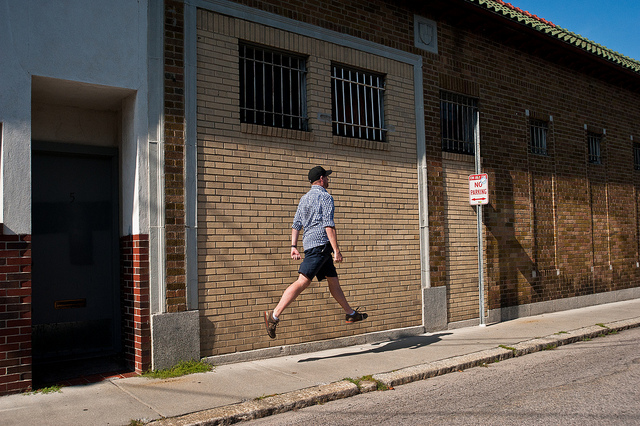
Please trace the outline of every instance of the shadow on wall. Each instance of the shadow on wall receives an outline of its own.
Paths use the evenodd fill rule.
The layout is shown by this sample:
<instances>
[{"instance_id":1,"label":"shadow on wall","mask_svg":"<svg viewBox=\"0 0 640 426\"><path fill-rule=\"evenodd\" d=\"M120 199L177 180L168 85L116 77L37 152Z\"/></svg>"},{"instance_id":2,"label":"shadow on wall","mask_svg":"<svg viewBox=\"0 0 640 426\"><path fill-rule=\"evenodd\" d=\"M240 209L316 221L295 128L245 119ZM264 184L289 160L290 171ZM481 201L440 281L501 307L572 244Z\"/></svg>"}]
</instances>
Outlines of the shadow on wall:
<instances>
[{"instance_id":1,"label":"shadow on wall","mask_svg":"<svg viewBox=\"0 0 640 426\"><path fill-rule=\"evenodd\" d=\"M562 275L559 271L552 254L543 252L550 249L555 254L554 228L544 225L553 220L553 206L538 203L537 194L545 191L544 182L535 181L530 185L531 199L525 200L519 205L514 197L515 191L513 179L509 172L496 172L495 180L501 182L499 199L492 197L494 201L485 208L485 224L487 232L486 251L486 265L490 310L526 304L613 291L622 288L617 283L623 283L624 288L633 287L638 274L606 265L582 272L574 272L569 275ZM522 216L531 215L531 226L527 229L515 229L516 220L523 224ZM531 202L536 207L531 210Z\"/></svg>"},{"instance_id":2,"label":"shadow on wall","mask_svg":"<svg viewBox=\"0 0 640 426\"><path fill-rule=\"evenodd\" d=\"M488 283L489 303L489 309L503 308L532 302L534 291L539 298L544 290L532 273L535 267L535 263L520 242L516 233L515 225L516 221L516 207L514 197L513 179L508 171L496 171L494 181L501 182L499 199L494 193L491 198L492 202L485 207L484 224L487 230L486 253L486 279ZM526 279L526 284L521 280ZM527 288L522 288L525 284Z\"/></svg>"}]
</instances>

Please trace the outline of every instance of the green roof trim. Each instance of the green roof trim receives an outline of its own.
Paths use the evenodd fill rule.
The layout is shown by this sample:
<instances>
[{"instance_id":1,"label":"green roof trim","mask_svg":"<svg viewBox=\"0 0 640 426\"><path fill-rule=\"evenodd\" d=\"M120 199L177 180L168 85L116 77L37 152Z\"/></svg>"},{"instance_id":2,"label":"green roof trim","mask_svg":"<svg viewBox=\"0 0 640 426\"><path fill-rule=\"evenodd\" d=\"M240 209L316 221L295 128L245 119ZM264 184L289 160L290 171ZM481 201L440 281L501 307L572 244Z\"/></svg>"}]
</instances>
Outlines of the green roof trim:
<instances>
[{"instance_id":1,"label":"green roof trim","mask_svg":"<svg viewBox=\"0 0 640 426\"><path fill-rule=\"evenodd\" d=\"M629 57L605 47L580 35L556 25L551 22L530 13L501 0L465 0L468 2L492 11L514 21L521 23L535 30L573 45L587 52L603 58L612 63L636 73L640 74L640 61Z\"/></svg>"}]
</instances>

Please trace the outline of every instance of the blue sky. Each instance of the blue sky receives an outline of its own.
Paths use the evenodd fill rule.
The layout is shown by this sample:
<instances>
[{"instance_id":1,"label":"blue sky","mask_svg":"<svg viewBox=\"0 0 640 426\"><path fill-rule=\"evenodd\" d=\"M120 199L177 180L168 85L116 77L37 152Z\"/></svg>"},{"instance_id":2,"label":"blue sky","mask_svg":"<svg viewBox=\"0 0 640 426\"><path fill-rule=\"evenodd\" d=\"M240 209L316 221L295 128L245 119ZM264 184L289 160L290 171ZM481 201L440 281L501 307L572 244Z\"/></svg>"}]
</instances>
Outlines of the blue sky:
<instances>
[{"instance_id":1,"label":"blue sky","mask_svg":"<svg viewBox=\"0 0 640 426\"><path fill-rule=\"evenodd\" d=\"M513 5L529 12L613 50L640 61L640 0L505 0Z\"/></svg>"}]
</instances>

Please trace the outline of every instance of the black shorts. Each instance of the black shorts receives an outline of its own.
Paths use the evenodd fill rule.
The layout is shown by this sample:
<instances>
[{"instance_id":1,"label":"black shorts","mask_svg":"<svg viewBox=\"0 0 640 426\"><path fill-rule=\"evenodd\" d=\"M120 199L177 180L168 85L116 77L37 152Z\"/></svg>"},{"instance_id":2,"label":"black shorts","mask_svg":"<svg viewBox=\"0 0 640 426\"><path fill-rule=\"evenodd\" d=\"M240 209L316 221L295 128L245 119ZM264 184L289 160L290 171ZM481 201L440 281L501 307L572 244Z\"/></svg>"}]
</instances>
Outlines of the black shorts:
<instances>
[{"instance_id":1,"label":"black shorts","mask_svg":"<svg viewBox=\"0 0 640 426\"><path fill-rule=\"evenodd\" d=\"M316 277L318 281L322 281L327 277L337 277L337 272L334 265L332 256L333 252L330 242L322 246L318 246L304 251L304 259L299 268L298 272L311 280Z\"/></svg>"}]
</instances>

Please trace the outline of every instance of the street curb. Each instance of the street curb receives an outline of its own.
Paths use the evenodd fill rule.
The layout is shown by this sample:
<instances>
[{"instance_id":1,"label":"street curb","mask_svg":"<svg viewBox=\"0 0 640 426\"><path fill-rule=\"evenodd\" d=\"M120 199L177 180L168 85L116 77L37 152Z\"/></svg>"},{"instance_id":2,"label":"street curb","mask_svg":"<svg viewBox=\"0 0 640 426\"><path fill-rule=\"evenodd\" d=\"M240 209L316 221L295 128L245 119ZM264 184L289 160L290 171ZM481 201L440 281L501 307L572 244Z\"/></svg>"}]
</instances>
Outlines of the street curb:
<instances>
[{"instance_id":1,"label":"street curb","mask_svg":"<svg viewBox=\"0 0 640 426\"><path fill-rule=\"evenodd\" d=\"M640 317L603 324L599 324L566 332L562 331L555 334L518 343L513 346L503 346L405 368L391 372L376 374L372 376L375 382L362 382L359 386L346 380L267 397L263 399L250 401L211 409L176 417L161 419L148 424L156 426L191 426L228 425L243 421L260 418L377 390L377 383L385 384L388 388L453 372L504 360L581 341L640 326Z\"/></svg>"},{"instance_id":2,"label":"street curb","mask_svg":"<svg viewBox=\"0 0 640 426\"><path fill-rule=\"evenodd\" d=\"M173 426L218 425L227 425L235 423L264 417L348 397L361 393L357 385L349 381L341 381L334 383L312 387L279 395L270 396L264 398L202 411L177 417L163 419L149 423L151 425Z\"/></svg>"},{"instance_id":3,"label":"street curb","mask_svg":"<svg viewBox=\"0 0 640 426\"><path fill-rule=\"evenodd\" d=\"M392 372L373 375L374 379L381 382L387 386L392 387L453 372L504 360L569 344L588 338L593 338L635 327L640 326L640 317L606 324L590 326L567 332L559 332L545 337L533 339L510 346L503 346L498 348L481 351L402 369Z\"/></svg>"},{"instance_id":4,"label":"street curb","mask_svg":"<svg viewBox=\"0 0 640 426\"><path fill-rule=\"evenodd\" d=\"M391 372L372 375L374 379L381 382L388 387L392 387L446 374L449 373L511 358L514 356L512 350L501 348L495 348L464 355L405 368Z\"/></svg>"}]
</instances>

